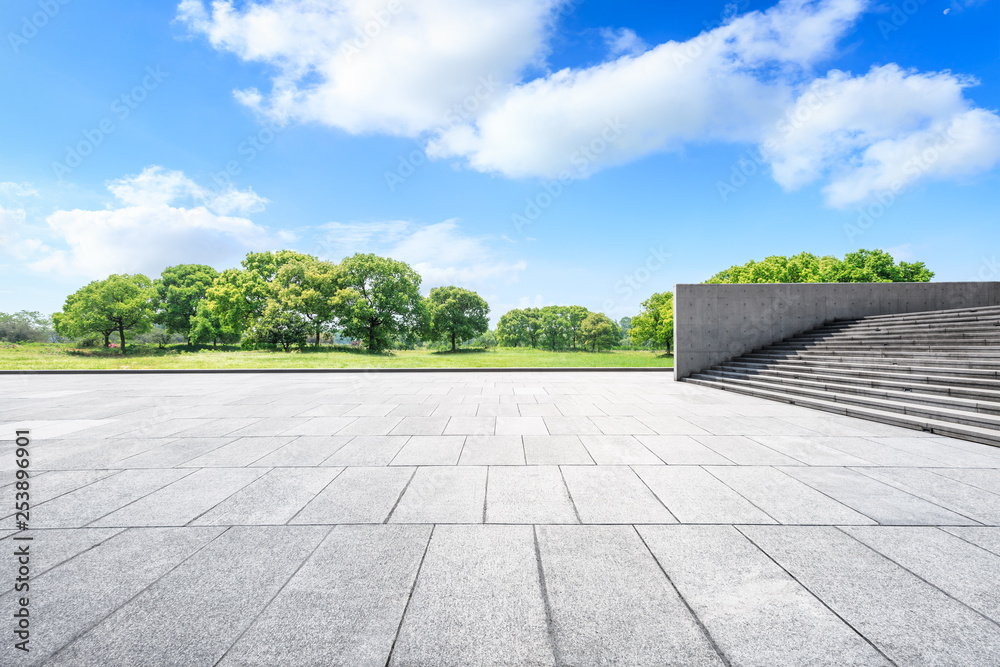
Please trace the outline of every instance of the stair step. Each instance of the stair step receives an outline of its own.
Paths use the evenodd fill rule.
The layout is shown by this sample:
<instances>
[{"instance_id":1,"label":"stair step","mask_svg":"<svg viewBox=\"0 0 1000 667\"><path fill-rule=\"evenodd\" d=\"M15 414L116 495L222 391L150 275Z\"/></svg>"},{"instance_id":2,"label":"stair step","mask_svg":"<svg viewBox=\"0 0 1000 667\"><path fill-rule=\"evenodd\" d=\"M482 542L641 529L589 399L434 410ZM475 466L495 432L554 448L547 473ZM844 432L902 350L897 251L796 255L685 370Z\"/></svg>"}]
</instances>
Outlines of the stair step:
<instances>
[{"instance_id":1,"label":"stair step","mask_svg":"<svg viewBox=\"0 0 1000 667\"><path fill-rule=\"evenodd\" d=\"M774 387L780 392L785 387L795 387L831 393L888 400L903 403L912 403L953 409L985 414L1000 417L1000 402L971 398L962 398L950 395L937 395L929 393L915 392L910 389L880 389L835 383L830 383L813 380L778 378L765 375L742 373L711 369L699 375L729 379L750 381Z\"/></svg>"},{"instance_id":2,"label":"stair step","mask_svg":"<svg viewBox=\"0 0 1000 667\"><path fill-rule=\"evenodd\" d=\"M992 429L892 412L809 397L789 395L784 393L694 377L681 380L705 386L817 409L844 415L898 426L982 443L1000 447L1000 431Z\"/></svg>"},{"instance_id":3,"label":"stair step","mask_svg":"<svg viewBox=\"0 0 1000 667\"><path fill-rule=\"evenodd\" d=\"M927 385L960 387L969 389L980 388L1000 390L1000 381L990 378L966 377L954 375L907 373L879 370L868 370L815 366L770 364L748 364L735 360L720 366L742 368L751 368L759 372L767 371L771 372L776 371L809 375L817 373L834 374L843 377L855 377L861 379L891 380L910 383L914 386Z\"/></svg>"}]
</instances>

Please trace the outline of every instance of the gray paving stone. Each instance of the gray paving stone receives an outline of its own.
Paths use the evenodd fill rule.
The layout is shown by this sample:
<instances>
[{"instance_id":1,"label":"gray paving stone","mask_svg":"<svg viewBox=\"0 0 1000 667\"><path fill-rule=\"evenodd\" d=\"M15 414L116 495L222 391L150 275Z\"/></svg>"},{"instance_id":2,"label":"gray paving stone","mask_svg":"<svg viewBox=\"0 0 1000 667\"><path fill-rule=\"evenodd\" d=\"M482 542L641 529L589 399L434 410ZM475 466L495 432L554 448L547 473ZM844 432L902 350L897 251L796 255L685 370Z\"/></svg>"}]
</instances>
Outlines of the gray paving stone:
<instances>
[{"instance_id":1,"label":"gray paving stone","mask_svg":"<svg viewBox=\"0 0 1000 667\"><path fill-rule=\"evenodd\" d=\"M389 664L396 666L452 665L458 667L469 665L556 665L546 621L546 611L541 589L532 529L528 526L480 526L441 526L435 527L411 600L407 608Z\"/></svg>"},{"instance_id":2,"label":"gray paving stone","mask_svg":"<svg viewBox=\"0 0 1000 667\"><path fill-rule=\"evenodd\" d=\"M459 461L459 465L522 465L526 463L524 448L521 436L467 436Z\"/></svg>"},{"instance_id":3,"label":"gray paving stone","mask_svg":"<svg viewBox=\"0 0 1000 667\"><path fill-rule=\"evenodd\" d=\"M489 471L486 501L486 523L536 524L562 524L579 522L572 502L569 497L561 472L557 466L492 466Z\"/></svg>"},{"instance_id":4,"label":"gray paving stone","mask_svg":"<svg viewBox=\"0 0 1000 667\"><path fill-rule=\"evenodd\" d=\"M321 524L384 523L400 499L414 472L414 468L394 467L351 467L345 469L325 488L320 492L297 514L290 520L289 524Z\"/></svg>"},{"instance_id":5,"label":"gray paving stone","mask_svg":"<svg viewBox=\"0 0 1000 667\"><path fill-rule=\"evenodd\" d=\"M927 500L976 521L989 525L1000 525L1000 495L983 490L975 486L938 474L934 471L921 468L899 468L881 467L879 468L862 468L857 471L893 487Z\"/></svg>"},{"instance_id":6,"label":"gray paving stone","mask_svg":"<svg viewBox=\"0 0 1000 667\"><path fill-rule=\"evenodd\" d=\"M519 436L530 435L547 435L549 433L541 416L520 416L516 417L504 416L497 416L496 423L495 435L515 435Z\"/></svg>"},{"instance_id":7,"label":"gray paving stone","mask_svg":"<svg viewBox=\"0 0 1000 667\"><path fill-rule=\"evenodd\" d=\"M76 490L34 507L31 524L32 528L61 528L82 527L112 512L188 475L192 471L171 469L154 470L126 470L102 479Z\"/></svg>"},{"instance_id":8,"label":"gray paving stone","mask_svg":"<svg viewBox=\"0 0 1000 667\"><path fill-rule=\"evenodd\" d=\"M1000 528L996 527L942 527L941 529L962 539L978 546L996 555L1000 556Z\"/></svg>"},{"instance_id":9,"label":"gray paving stone","mask_svg":"<svg viewBox=\"0 0 1000 667\"><path fill-rule=\"evenodd\" d=\"M497 417L487 416L483 417L469 416L451 416L443 433L447 435L494 435Z\"/></svg>"},{"instance_id":10,"label":"gray paving stone","mask_svg":"<svg viewBox=\"0 0 1000 667\"><path fill-rule=\"evenodd\" d=\"M719 436L703 435L701 436L692 436L695 440L721 455L730 462L739 465L795 465L802 463L794 459L752 440L745 436Z\"/></svg>"},{"instance_id":11,"label":"gray paving stone","mask_svg":"<svg viewBox=\"0 0 1000 667\"><path fill-rule=\"evenodd\" d=\"M113 512L92 523L96 527L169 526L183 526L199 516L266 473L267 469L200 469L182 479Z\"/></svg>"},{"instance_id":12,"label":"gray paving stone","mask_svg":"<svg viewBox=\"0 0 1000 667\"><path fill-rule=\"evenodd\" d=\"M483 417L516 416L520 416L519 404L511 404L499 403L479 403L475 416Z\"/></svg>"},{"instance_id":13,"label":"gray paving stone","mask_svg":"<svg viewBox=\"0 0 1000 667\"><path fill-rule=\"evenodd\" d=\"M408 440L408 436L383 436L374 435L370 436L354 436L351 441L341 447L332 455L324 461L322 465L346 466L371 466L388 465Z\"/></svg>"},{"instance_id":14,"label":"gray paving stone","mask_svg":"<svg viewBox=\"0 0 1000 667\"><path fill-rule=\"evenodd\" d=\"M887 446L881 443L878 438L872 437L867 438L849 437L825 437L820 441L829 447L839 450L870 462L876 466L899 466L922 467L940 465L928 458L909 452Z\"/></svg>"},{"instance_id":15,"label":"gray paving stone","mask_svg":"<svg viewBox=\"0 0 1000 667\"><path fill-rule=\"evenodd\" d=\"M391 435L434 436L442 435L449 420L447 417L424 417L406 416L390 432Z\"/></svg>"},{"instance_id":16,"label":"gray paving stone","mask_svg":"<svg viewBox=\"0 0 1000 667\"><path fill-rule=\"evenodd\" d=\"M124 658L123 664L183 664L187 665L214 664L249 626L329 532L327 527L297 526L293 527L234 527L137 596L57 655L51 665L104 665L115 655ZM208 591L212 594L192 595L192 591Z\"/></svg>"},{"instance_id":17,"label":"gray paving stone","mask_svg":"<svg viewBox=\"0 0 1000 667\"><path fill-rule=\"evenodd\" d=\"M650 435L640 435L637 439L663 462L670 465L723 465L732 464L730 460L695 440L692 436Z\"/></svg>"},{"instance_id":18,"label":"gray paving stone","mask_svg":"<svg viewBox=\"0 0 1000 667\"><path fill-rule=\"evenodd\" d=\"M757 523L772 524L776 521L708 472L697 466L634 466L633 469L677 519L681 523L752 524Z\"/></svg>"},{"instance_id":19,"label":"gray paving stone","mask_svg":"<svg viewBox=\"0 0 1000 667\"><path fill-rule=\"evenodd\" d=\"M336 526L252 626L226 654L220 665L348 665L383 667L386 663L430 536L431 526L357 526Z\"/></svg>"},{"instance_id":20,"label":"gray paving stone","mask_svg":"<svg viewBox=\"0 0 1000 667\"><path fill-rule=\"evenodd\" d=\"M654 434L655 432L636 417L626 417L594 416L589 419L599 428L601 433L605 435L633 435Z\"/></svg>"},{"instance_id":21,"label":"gray paving stone","mask_svg":"<svg viewBox=\"0 0 1000 667\"><path fill-rule=\"evenodd\" d=\"M395 405L389 413L385 416L396 417L430 417L437 406L433 404L421 403L407 403Z\"/></svg>"},{"instance_id":22,"label":"gray paving stone","mask_svg":"<svg viewBox=\"0 0 1000 667\"><path fill-rule=\"evenodd\" d=\"M586 417L543 417L548 433L554 436L565 436L593 434L602 434L602 430L593 421Z\"/></svg>"},{"instance_id":23,"label":"gray paving stone","mask_svg":"<svg viewBox=\"0 0 1000 667\"><path fill-rule=\"evenodd\" d=\"M228 435L233 432L242 429L258 422L260 418L218 418L214 419L196 419L196 425L171 434L161 431L157 435L174 435L178 437L219 437Z\"/></svg>"},{"instance_id":24,"label":"gray paving stone","mask_svg":"<svg viewBox=\"0 0 1000 667\"><path fill-rule=\"evenodd\" d=\"M571 665L723 665L722 661L633 528L629 526L538 526L536 531L558 662Z\"/></svg>"},{"instance_id":25,"label":"gray paving stone","mask_svg":"<svg viewBox=\"0 0 1000 667\"><path fill-rule=\"evenodd\" d=\"M313 417L289 427L279 434L285 436L329 436L337 434L342 435L357 435L359 431L350 429L358 419L354 417L338 416L336 417ZM372 424L373 428L369 430L361 430L361 434L379 434L392 428L376 428L385 424ZM399 419L391 419L393 427Z\"/></svg>"},{"instance_id":26,"label":"gray paving stone","mask_svg":"<svg viewBox=\"0 0 1000 667\"><path fill-rule=\"evenodd\" d=\"M417 466L424 465L456 465L462 452L467 436L425 436L415 435L410 438L391 461L391 465Z\"/></svg>"},{"instance_id":27,"label":"gray paving stone","mask_svg":"<svg viewBox=\"0 0 1000 667\"><path fill-rule=\"evenodd\" d=\"M390 518L392 523L482 523L483 519L487 471L486 467L422 467L417 470Z\"/></svg>"},{"instance_id":28,"label":"gray paving stone","mask_svg":"<svg viewBox=\"0 0 1000 667\"><path fill-rule=\"evenodd\" d=\"M227 468L248 466L291 442L293 437L266 437L242 437L230 443L184 463L182 467L222 467Z\"/></svg>"},{"instance_id":29,"label":"gray paving stone","mask_svg":"<svg viewBox=\"0 0 1000 667\"><path fill-rule=\"evenodd\" d=\"M517 412L517 416L528 417L563 416L563 414L559 409L555 403L537 404L524 403L519 405Z\"/></svg>"},{"instance_id":30,"label":"gray paving stone","mask_svg":"<svg viewBox=\"0 0 1000 667\"><path fill-rule=\"evenodd\" d=\"M59 664L45 661L54 653L95 626L129 600L219 535L223 528L176 528L130 529L119 534L38 577L31 582L32 641L27 659L23 655L7 664ZM64 661L64 665L111 664L115 657L111 652L88 661ZM0 597L0 607L12 609L13 596L21 594L12 592ZM3 654L10 657L14 649L5 643ZM122 664L131 657L118 654Z\"/></svg>"},{"instance_id":31,"label":"gray paving stone","mask_svg":"<svg viewBox=\"0 0 1000 667\"><path fill-rule=\"evenodd\" d=\"M770 467L731 466L705 467L710 473L780 523L784 524L871 525L875 521L782 472Z\"/></svg>"},{"instance_id":32,"label":"gray paving stone","mask_svg":"<svg viewBox=\"0 0 1000 667\"><path fill-rule=\"evenodd\" d=\"M883 656L732 526L644 526L638 529L649 548L732 665L769 667L890 665Z\"/></svg>"},{"instance_id":33,"label":"gray paving stone","mask_svg":"<svg viewBox=\"0 0 1000 667\"><path fill-rule=\"evenodd\" d=\"M977 522L906 492L893 487L853 470L842 468L817 468L795 467L783 469L789 475L884 525L969 525Z\"/></svg>"},{"instance_id":34,"label":"gray paving stone","mask_svg":"<svg viewBox=\"0 0 1000 667\"><path fill-rule=\"evenodd\" d=\"M978 488L994 494L1000 494L1000 469L939 468L932 470L937 474Z\"/></svg>"},{"instance_id":35,"label":"gray paving stone","mask_svg":"<svg viewBox=\"0 0 1000 667\"><path fill-rule=\"evenodd\" d=\"M830 527L779 527L749 526L739 529L788 571L802 584L898 665L990 665L1000 653L1000 627L837 529Z\"/></svg>"},{"instance_id":36,"label":"gray paving stone","mask_svg":"<svg viewBox=\"0 0 1000 667\"><path fill-rule=\"evenodd\" d=\"M582 523L609 524L676 523L676 520L636 474L628 466L562 466L562 472L572 499Z\"/></svg>"},{"instance_id":37,"label":"gray paving stone","mask_svg":"<svg viewBox=\"0 0 1000 667\"><path fill-rule=\"evenodd\" d=\"M596 464L601 465L660 464L664 464L662 460L641 442L631 435L585 435L579 436L582 443L587 449Z\"/></svg>"},{"instance_id":38,"label":"gray paving stone","mask_svg":"<svg viewBox=\"0 0 1000 667\"><path fill-rule=\"evenodd\" d=\"M267 417L250 425L232 432L227 436L236 437L245 437L252 436L256 437L269 436L277 436L289 430L295 430L310 421L308 418L278 418L270 414L269 409ZM259 409L256 416L261 416Z\"/></svg>"},{"instance_id":39,"label":"gray paving stone","mask_svg":"<svg viewBox=\"0 0 1000 667\"><path fill-rule=\"evenodd\" d=\"M283 468L271 470L193 521L191 525L278 525L285 524L330 483L344 469L329 467L315 468Z\"/></svg>"},{"instance_id":40,"label":"gray paving stone","mask_svg":"<svg viewBox=\"0 0 1000 667\"><path fill-rule=\"evenodd\" d=\"M250 466L259 467L318 466L351 440L351 436L300 436L294 438L291 442L274 450L269 454L253 462Z\"/></svg>"},{"instance_id":41,"label":"gray paving stone","mask_svg":"<svg viewBox=\"0 0 1000 667\"><path fill-rule=\"evenodd\" d=\"M871 465L871 461L847 453L824 443L825 438L821 436L806 437L802 436L749 436L753 440L810 466L856 466ZM834 441L840 440L834 437Z\"/></svg>"},{"instance_id":42,"label":"gray paving stone","mask_svg":"<svg viewBox=\"0 0 1000 667\"><path fill-rule=\"evenodd\" d=\"M844 531L901 566L965 604L1000 623L1000 556L990 552L935 527L844 527Z\"/></svg>"},{"instance_id":43,"label":"gray paving stone","mask_svg":"<svg viewBox=\"0 0 1000 667\"><path fill-rule=\"evenodd\" d=\"M115 467L131 469L148 468L167 468L181 465L193 459L197 458L234 441L237 438L227 437L217 438L184 438L171 440L167 443L119 460L115 462Z\"/></svg>"},{"instance_id":44,"label":"gray paving stone","mask_svg":"<svg viewBox=\"0 0 1000 667\"><path fill-rule=\"evenodd\" d=\"M438 398L433 399L436 404L435 410L432 412L432 416L437 417L460 418L472 418L476 416L478 412L478 405L471 403L442 403L438 402Z\"/></svg>"},{"instance_id":45,"label":"gray paving stone","mask_svg":"<svg viewBox=\"0 0 1000 667\"><path fill-rule=\"evenodd\" d=\"M89 485L117 473L112 470L76 470L72 471L55 471L47 472L43 475L29 477L32 506L36 506L65 494Z\"/></svg>"},{"instance_id":46,"label":"gray paving stone","mask_svg":"<svg viewBox=\"0 0 1000 667\"><path fill-rule=\"evenodd\" d=\"M959 441L951 439L944 439L908 436L884 437L876 439L879 443L936 461L940 465L950 467L977 467L994 468L998 466L996 458L977 452L971 452L952 444Z\"/></svg>"},{"instance_id":47,"label":"gray paving stone","mask_svg":"<svg viewBox=\"0 0 1000 667\"><path fill-rule=\"evenodd\" d=\"M5 531L0 547L5 553L14 551L21 542L10 539L16 534L20 537L30 536L31 576L36 578L55 567L115 536L124 530L117 528L102 528L98 529L56 529L20 531ZM7 592L14 589L13 576L9 582L4 582L4 588L1 592Z\"/></svg>"},{"instance_id":48,"label":"gray paving stone","mask_svg":"<svg viewBox=\"0 0 1000 667\"><path fill-rule=\"evenodd\" d=\"M523 436L523 443L525 460L528 465L581 465L594 464L594 460L577 435L551 435L549 436Z\"/></svg>"}]
</instances>

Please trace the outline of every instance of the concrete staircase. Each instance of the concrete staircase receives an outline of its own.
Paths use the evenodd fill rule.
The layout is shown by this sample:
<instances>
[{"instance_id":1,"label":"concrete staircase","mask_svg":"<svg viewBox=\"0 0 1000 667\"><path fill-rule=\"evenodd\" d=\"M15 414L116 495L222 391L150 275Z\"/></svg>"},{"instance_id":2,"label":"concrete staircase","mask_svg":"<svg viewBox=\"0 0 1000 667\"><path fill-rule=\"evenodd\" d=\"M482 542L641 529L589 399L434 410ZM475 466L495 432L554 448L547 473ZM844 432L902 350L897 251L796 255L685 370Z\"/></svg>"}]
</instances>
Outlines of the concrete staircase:
<instances>
[{"instance_id":1,"label":"concrete staircase","mask_svg":"<svg viewBox=\"0 0 1000 667\"><path fill-rule=\"evenodd\" d=\"M1000 306L879 316L833 322L694 374L684 381L904 427L1000 446Z\"/></svg>"}]
</instances>

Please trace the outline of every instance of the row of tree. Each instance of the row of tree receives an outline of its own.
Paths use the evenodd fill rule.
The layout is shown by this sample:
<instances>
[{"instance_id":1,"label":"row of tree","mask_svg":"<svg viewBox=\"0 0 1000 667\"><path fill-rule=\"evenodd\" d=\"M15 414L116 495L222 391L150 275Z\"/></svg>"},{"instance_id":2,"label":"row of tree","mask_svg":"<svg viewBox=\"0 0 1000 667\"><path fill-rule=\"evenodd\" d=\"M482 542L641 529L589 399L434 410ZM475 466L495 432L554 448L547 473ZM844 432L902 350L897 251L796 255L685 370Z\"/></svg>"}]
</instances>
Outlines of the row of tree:
<instances>
[{"instance_id":1,"label":"row of tree","mask_svg":"<svg viewBox=\"0 0 1000 667\"><path fill-rule=\"evenodd\" d=\"M935 275L921 262L908 263L901 261L897 264L891 254L881 250L869 250L861 249L856 252L846 254L843 260L830 256L818 256L805 252L790 257L782 256L770 256L759 262L752 260L742 265L733 266L712 276L706 283L846 283L869 282L929 282Z\"/></svg>"},{"instance_id":2,"label":"row of tree","mask_svg":"<svg viewBox=\"0 0 1000 667\"><path fill-rule=\"evenodd\" d=\"M449 340L454 350L456 344L488 331L489 306L478 294L458 287L437 287L424 299L420 294L421 277L405 263L371 254L357 254L337 264L292 251L249 253L238 268L218 272L210 266L186 264L167 268L156 281L142 275L115 275L86 285L66 299L62 312L53 316L56 332L67 337L102 335L106 346L116 334L124 353L127 338L150 330L154 323L162 324L168 332L181 334L191 343L241 343L246 347L276 344L286 350L311 338L318 346L324 333L336 333L350 339L364 341L370 350L384 350L398 340Z\"/></svg>"}]
</instances>

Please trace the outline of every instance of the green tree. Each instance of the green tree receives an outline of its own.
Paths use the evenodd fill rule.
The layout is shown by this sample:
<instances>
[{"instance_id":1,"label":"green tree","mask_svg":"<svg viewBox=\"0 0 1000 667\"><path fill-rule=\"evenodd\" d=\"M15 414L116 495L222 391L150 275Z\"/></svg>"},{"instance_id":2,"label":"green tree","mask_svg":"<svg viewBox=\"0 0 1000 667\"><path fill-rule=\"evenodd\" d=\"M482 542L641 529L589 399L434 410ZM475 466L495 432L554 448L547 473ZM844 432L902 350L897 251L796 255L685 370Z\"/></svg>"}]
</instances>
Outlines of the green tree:
<instances>
[{"instance_id":1,"label":"green tree","mask_svg":"<svg viewBox=\"0 0 1000 667\"><path fill-rule=\"evenodd\" d=\"M547 306L540 309L541 331L542 342L552 351L565 347L569 340L569 319L565 311L565 307L557 306Z\"/></svg>"},{"instance_id":2,"label":"green tree","mask_svg":"<svg viewBox=\"0 0 1000 667\"><path fill-rule=\"evenodd\" d=\"M133 335L147 332L151 330L157 292L151 280L142 274L114 274L102 281L94 281L67 298L63 311L55 316L57 330L61 335L78 336L96 332L104 335L106 345L111 332L119 333L121 355L126 353L126 332Z\"/></svg>"},{"instance_id":3,"label":"green tree","mask_svg":"<svg viewBox=\"0 0 1000 667\"><path fill-rule=\"evenodd\" d=\"M215 269L207 265L183 264L166 268L154 283L157 291L159 311L154 319L157 323L165 325L167 332L183 334L190 345L192 341L192 321L196 316L199 304L205 297L207 292L219 274Z\"/></svg>"},{"instance_id":4,"label":"green tree","mask_svg":"<svg viewBox=\"0 0 1000 667\"><path fill-rule=\"evenodd\" d=\"M759 262L752 260L743 265L732 266L709 279L706 283L808 283L831 282L927 282L935 275L921 262L896 264L892 256L881 250L861 250L853 253L848 253L843 260L830 256L819 257L805 252L790 257L780 256L770 256Z\"/></svg>"},{"instance_id":5,"label":"green tree","mask_svg":"<svg viewBox=\"0 0 1000 667\"><path fill-rule=\"evenodd\" d=\"M663 292L654 294L642 304L643 311L631 319L631 327L629 331L629 335L633 344L641 346L649 343L655 349L664 349L669 353L672 347L674 323L673 316L673 297L672 292Z\"/></svg>"},{"instance_id":6,"label":"green tree","mask_svg":"<svg viewBox=\"0 0 1000 667\"><path fill-rule=\"evenodd\" d=\"M631 327L632 317L624 317L618 322L621 334L621 345L628 345L631 343L628 333Z\"/></svg>"},{"instance_id":7,"label":"green tree","mask_svg":"<svg viewBox=\"0 0 1000 667\"><path fill-rule=\"evenodd\" d=\"M306 343L308 334L310 330L310 324L302 315L277 299L267 301L263 312L256 318L245 340L248 345L271 344L278 345L287 353L293 345L302 345Z\"/></svg>"},{"instance_id":8,"label":"green tree","mask_svg":"<svg viewBox=\"0 0 1000 667\"><path fill-rule=\"evenodd\" d=\"M255 320L261 317L269 299L273 298L274 292L272 284L282 266L292 262L315 260L312 256L288 250L248 253L241 263L242 269L228 269L220 273L206 293L209 310L227 332L242 332L252 327Z\"/></svg>"},{"instance_id":9,"label":"green tree","mask_svg":"<svg viewBox=\"0 0 1000 667\"><path fill-rule=\"evenodd\" d=\"M220 343L227 344L233 344L239 342L242 331L235 331L222 323L219 317L210 309L208 301L204 300L198 304L196 316L191 320L191 342L203 344L211 342L214 348Z\"/></svg>"},{"instance_id":10,"label":"green tree","mask_svg":"<svg viewBox=\"0 0 1000 667\"><path fill-rule=\"evenodd\" d=\"M49 339L52 325L51 319L44 316L39 312L22 310L16 313L9 314L0 312L0 340L12 343L29 342L43 342Z\"/></svg>"},{"instance_id":11,"label":"green tree","mask_svg":"<svg viewBox=\"0 0 1000 667\"><path fill-rule=\"evenodd\" d=\"M396 338L404 338L414 333L420 334L425 325L425 312L423 300L419 293L421 278L410 266L402 262L370 254L357 254L343 260L340 265L343 272L344 287L338 293L335 299L335 308L344 336L367 341L368 350L376 351L388 348Z\"/></svg>"},{"instance_id":12,"label":"green tree","mask_svg":"<svg viewBox=\"0 0 1000 667\"><path fill-rule=\"evenodd\" d=\"M592 351L611 348L621 340L621 333L617 324L612 320L602 313L589 313L581 324L579 333L581 342L585 345L590 347Z\"/></svg>"},{"instance_id":13,"label":"green tree","mask_svg":"<svg viewBox=\"0 0 1000 667\"><path fill-rule=\"evenodd\" d=\"M284 264L278 269L274 281L276 288L275 297L288 310L296 312L308 321L315 336L315 346L319 347L321 332L330 329L329 325L336 320L335 301L337 294L343 286L342 271L340 267L330 262L310 258L290 261Z\"/></svg>"},{"instance_id":14,"label":"green tree","mask_svg":"<svg viewBox=\"0 0 1000 667\"><path fill-rule=\"evenodd\" d=\"M583 322L590 313L587 308L580 306L569 306L562 309L567 321L566 324L567 334L569 338L571 348L576 349L581 326Z\"/></svg>"},{"instance_id":15,"label":"green tree","mask_svg":"<svg viewBox=\"0 0 1000 667\"><path fill-rule=\"evenodd\" d=\"M527 331L527 318L523 310L513 309L501 316L498 322L496 333L498 344L505 347L517 347L528 342Z\"/></svg>"},{"instance_id":16,"label":"green tree","mask_svg":"<svg viewBox=\"0 0 1000 667\"><path fill-rule=\"evenodd\" d=\"M446 337L450 340L452 352L456 351L458 341L468 340L485 333L489 328L489 305L475 292L453 286L433 288L426 300L426 306L428 317L430 340L436 341Z\"/></svg>"}]
</instances>

